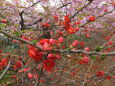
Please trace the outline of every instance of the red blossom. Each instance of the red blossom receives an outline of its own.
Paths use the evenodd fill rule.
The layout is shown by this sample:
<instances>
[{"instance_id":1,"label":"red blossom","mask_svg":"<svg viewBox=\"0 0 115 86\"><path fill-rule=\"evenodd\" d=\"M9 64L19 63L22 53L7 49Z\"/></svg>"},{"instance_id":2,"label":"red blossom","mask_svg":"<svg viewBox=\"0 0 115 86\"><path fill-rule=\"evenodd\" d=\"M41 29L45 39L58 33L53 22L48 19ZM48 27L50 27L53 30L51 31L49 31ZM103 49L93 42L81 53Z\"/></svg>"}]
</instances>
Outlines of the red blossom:
<instances>
[{"instance_id":1,"label":"red blossom","mask_svg":"<svg viewBox=\"0 0 115 86\"><path fill-rule=\"evenodd\" d=\"M1 23L7 23L7 19L1 19Z\"/></svg>"},{"instance_id":2,"label":"red blossom","mask_svg":"<svg viewBox=\"0 0 115 86\"><path fill-rule=\"evenodd\" d=\"M85 37L88 38L91 36L89 34L85 34Z\"/></svg>"},{"instance_id":3,"label":"red blossom","mask_svg":"<svg viewBox=\"0 0 115 86\"><path fill-rule=\"evenodd\" d=\"M85 51L89 51L91 49L89 47L85 47L84 49Z\"/></svg>"},{"instance_id":4,"label":"red blossom","mask_svg":"<svg viewBox=\"0 0 115 86\"><path fill-rule=\"evenodd\" d=\"M0 48L0 53L2 53L3 52Z\"/></svg>"},{"instance_id":5,"label":"red blossom","mask_svg":"<svg viewBox=\"0 0 115 86\"><path fill-rule=\"evenodd\" d=\"M67 28L67 33L70 34L74 34L75 33L75 29L71 27L68 29Z\"/></svg>"},{"instance_id":6,"label":"red blossom","mask_svg":"<svg viewBox=\"0 0 115 86\"><path fill-rule=\"evenodd\" d=\"M47 28L50 27L50 23L49 25L48 22L46 22L44 23L40 26L45 27Z\"/></svg>"},{"instance_id":7,"label":"red blossom","mask_svg":"<svg viewBox=\"0 0 115 86\"><path fill-rule=\"evenodd\" d=\"M16 60L15 65L20 68L21 66L22 68L22 64L21 61L17 61Z\"/></svg>"},{"instance_id":8,"label":"red blossom","mask_svg":"<svg viewBox=\"0 0 115 86\"><path fill-rule=\"evenodd\" d=\"M68 15L66 15L65 17L64 15L64 20L68 23L70 23L70 19Z\"/></svg>"},{"instance_id":9,"label":"red blossom","mask_svg":"<svg viewBox=\"0 0 115 86\"><path fill-rule=\"evenodd\" d=\"M100 76L104 76L105 72L101 71L99 71L95 73L97 74L95 75Z\"/></svg>"},{"instance_id":10,"label":"red blossom","mask_svg":"<svg viewBox=\"0 0 115 86\"><path fill-rule=\"evenodd\" d=\"M33 74L31 73L29 73L27 74L29 79L32 79L33 78Z\"/></svg>"},{"instance_id":11,"label":"red blossom","mask_svg":"<svg viewBox=\"0 0 115 86\"><path fill-rule=\"evenodd\" d=\"M79 31L79 27L76 27L75 30L76 32Z\"/></svg>"},{"instance_id":12,"label":"red blossom","mask_svg":"<svg viewBox=\"0 0 115 86\"><path fill-rule=\"evenodd\" d=\"M79 43L76 39L71 45L72 47L76 47Z\"/></svg>"},{"instance_id":13,"label":"red blossom","mask_svg":"<svg viewBox=\"0 0 115 86\"><path fill-rule=\"evenodd\" d=\"M64 41L63 37L60 37L58 40L59 43L63 43Z\"/></svg>"},{"instance_id":14,"label":"red blossom","mask_svg":"<svg viewBox=\"0 0 115 86\"><path fill-rule=\"evenodd\" d=\"M50 59L46 59L48 60L44 60L43 63L43 69L47 71L47 72L51 72L52 70L55 66L55 61Z\"/></svg>"},{"instance_id":15,"label":"red blossom","mask_svg":"<svg viewBox=\"0 0 115 86\"><path fill-rule=\"evenodd\" d=\"M111 76L106 76L105 78L109 80L111 79Z\"/></svg>"},{"instance_id":16,"label":"red blossom","mask_svg":"<svg viewBox=\"0 0 115 86\"><path fill-rule=\"evenodd\" d=\"M89 19L90 21L94 21L95 20L95 16L91 16Z\"/></svg>"}]
</instances>

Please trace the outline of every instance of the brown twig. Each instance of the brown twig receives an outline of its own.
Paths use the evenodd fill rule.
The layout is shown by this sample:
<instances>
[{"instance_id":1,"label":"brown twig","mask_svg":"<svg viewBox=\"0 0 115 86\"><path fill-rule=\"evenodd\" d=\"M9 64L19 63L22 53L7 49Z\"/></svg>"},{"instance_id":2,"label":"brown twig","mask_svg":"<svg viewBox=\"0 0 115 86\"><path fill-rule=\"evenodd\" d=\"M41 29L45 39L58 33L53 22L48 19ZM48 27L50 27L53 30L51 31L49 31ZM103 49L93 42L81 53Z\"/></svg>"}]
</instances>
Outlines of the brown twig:
<instances>
[{"instance_id":1,"label":"brown twig","mask_svg":"<svg viewBox=\"0 0 115 86\"><path fill-rule=\"evenodd\" d=\"M0 76L0 80L1 80L8 70L10 66L11 61L9 59L9 62L6 68Z\"/></svg>"},{"instance_id":2,"label":"brown twig","mask_svg":"<svg viewBox=\"0 0 115 86\"><path fill-rule=\"evenodd\" d=\"M101 55L110 56L114 56L115 55L115 51L106 53L102 52L95 52L91 51L93 52L89 52L82 50L68 50L64 49L66 50L59 49L56 49L52 50L53 52L66 53L83 53L87 55ZM32 42L27 41L23 39L12 36L6 32L5 32L1 30L0 29L0 33L2 33L6 36L13 39L21 41L25 43L33 46L41 50L43 50L41 47L31 43Z\"/></svg>"}]
</instances>

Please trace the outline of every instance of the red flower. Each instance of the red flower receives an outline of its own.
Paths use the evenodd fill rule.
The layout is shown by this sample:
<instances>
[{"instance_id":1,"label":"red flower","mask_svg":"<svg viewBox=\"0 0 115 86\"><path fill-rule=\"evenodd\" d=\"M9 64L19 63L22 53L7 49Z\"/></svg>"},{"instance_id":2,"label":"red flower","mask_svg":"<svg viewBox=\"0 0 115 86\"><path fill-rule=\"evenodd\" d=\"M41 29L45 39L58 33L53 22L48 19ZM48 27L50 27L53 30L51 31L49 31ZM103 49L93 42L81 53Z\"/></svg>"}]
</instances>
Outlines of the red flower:
<instances>
[{"instance_id":1,"label":"red flower","mask_svg":"<svg viewBox=\"0 0 115 86\"><path fill-rule=\"evenodd\" d=\"M45 27L47 27L45 28L50 27L50 24L47 23L49 22L46 22L44 23L40 26Z\"/></svg>"},{"instance_id":2,"label":"red flower","mask_svg":"<svg viewBox=\"0 0 115 86\"><path fill-rule=\"evenodd\" d=\"M70 19L68 15L64 16L64 18L65 22L70 23Z\"/></svg>"},{"instance_id":3,"label":"red flower","mask_svg":"<svg viewBox=\"0 0 115 86\"><path fill-rule=\"evenodd\" d=\"M79 43L76 39L71 45L72 47L76 47Z\"/></svg>"},{"instance_id":4,"label":"red flower","mask_svg":"<svg viewBox=\"0 0 115 86\"><path fill-rule=\"evenodd\" d=\"M29 57L33 58L36 62L40 61L42 59L43 55L44 54L40 51L35 50L37 49L29 49L28 52Z\"/></svg>"},{"instance_id":5,"label":"red flower","mask_svg":"<svg viewBox=\"0 0 115 86\"><path fill-rule=\"evenodd\" d=\"M89 60L87 56L84 56L79 62L79 64L85 64L89 63Z\"/></svg>"},{"instance_id":6,"label":"red flower","mask_svg":"<svg viewBox=\"0 0 115 86\"><path fill-rule=\"evenodd\" d=\"M106 76L105 78L109 80L111 79L111 76Z\"/></svg>"},{"instance_id":7,"label":"red flower","mask_svg":"<svg viewBox=\"0 0 115 86\"><path fill-rule=\"evenodd\" d=\"M4 51L0 50L0 54L1 53Z\"/></svg>"},{"instance_id":8,"label":"red flower","mask_svg":"<svg viewBox=\"0 0 115 86\"><path fill-rule=\"evenodd\" d=\"M85 37L88 38L91 36L89 34L85 34Z\"/></svg>"},{"instance_id":9,"label":"red flower","mask_svg":"<svg viewBox=\"0 0 115 86\"><path fill-rule=\"evenodd\" d=\"M83 48L85 43L84 42L79 42L79 43Z\"/></svg>"},{"instance_id":10,"label":"red flower","mask_svg":"<svg viewBox=\"0 0 115 86\"><path fill-rule=\"evenodd\" d=\"M111 4L115 6L115 2L111 2L113 3Z\"/></svg>"},{"instance_id":11,"label":"red flower","mask_svg":"<svg viewBox=\"0 0 115 86\"><path fill-rule=\"evenodd\" d=\"M67 29L67 33L70 34L71 34L75 33L75 29L70 27L71 28Z\"/></svg>"},{"instance_id":12,"label":"red flower","mask_svg":"<svg viewBox=\"0 0 115 86\"><path fill-rule=\"evenodd\" d=\"M34 78L33 77L32 73L28 73L28 78L30 79Z\"/></svg>"},{"instance_id":13,"label":"red flower","mask_svg":"<svg viewBox=\"0 0 115 86\"><path fill-rule=\"evenodd\" d=\"M58 40L59 43L63 43L64 41L63 37L60 37Z\"/></svg>"},{"instance_id":14,"label":"red flower","mask_svg":"<svg viewBox=\"0 0 115 86\"><path fill-rule=\"evenodd\" d=\"M3 23L7 23L7 19L2 19L1 22Z\"/></svg>"},{"instance_id":15,"label":"red flower","mask_svg":"<svg viewBox=\"0 0 115 86\"><path fill-rule=\"evenodd\" d=\"M113 44L112 40L111 42L110 40L107 44L108 46Z\"/></svg>"},{"instance_id":16,"label":"red flower","mask_svg":"<svg viewBox=\"0 0 115 86\"><path fill-rule=\"evenodd\" d=\"M85 51L89 51L91 49L89 47L85 47L84 49Z\"/></svg>"},{"instance_id":17,"label":"red flower","mask_svg":"<svg viewBox=\"0 0 115 86\"><path fill-rule=\"evenodd\" d=\"M53 60L49 59L45 60L43 62L43 69L47 71L47 72L51 72L55 65L55 62Z\"/></svg>"},{"instance_id":18,"label":"red flower","mask_svg":"<svg viewBox=\"0 0 115 86\"><path fill-rule=\"evenodd\" d=\"M86 55L83 59L82 58L83 62L87 64L88 62L89 64L89 60L87 56Z\"/></svg>"},{"instance_id":19,"label":"red flower","mask_svg":"<svg viewBox=\"0 0 115 86\"><path fill-rule=\"evenodd\" d=\"M103 71L99 71L95 74L98 76L104 76L105 73Z\"/></svg>"},{"instance_id":20,"label":"red flower","mask_svg":"<svg viewBox=\"0 0 115 86\"><path fill-rule=\"evenodd\" d=\"M79 27L76 27L75 30L76 32L79 31Z\"/></svg>"},{"instance_id":21,"label":"red flower","mask_svg":"<svg viewBox=\"0 0 115 86\"><path fill-rule=\"evenodd\" d=\"M95 16L91 16L89 19L90 21L94 21L95 20Z\"/></svg>"},{"instance_id":22,"label":"red flower","mask_svg":"<svg viewBox=\"0 0 115 86\"><path fill-rule=\"evenodd\" d=\"M22 67L22 65L21 61L16 61L15 63L17 67Z\"/></svg>"},{"instance_id":23,"label":"red flower","mask_svg":"<svg viewBox=\"0 0 115 86\"><path fill-rule=\"evenodd\" d=\"M54 16L55 21L58 21L58 16Z\"/></svg>"}]
</instances>

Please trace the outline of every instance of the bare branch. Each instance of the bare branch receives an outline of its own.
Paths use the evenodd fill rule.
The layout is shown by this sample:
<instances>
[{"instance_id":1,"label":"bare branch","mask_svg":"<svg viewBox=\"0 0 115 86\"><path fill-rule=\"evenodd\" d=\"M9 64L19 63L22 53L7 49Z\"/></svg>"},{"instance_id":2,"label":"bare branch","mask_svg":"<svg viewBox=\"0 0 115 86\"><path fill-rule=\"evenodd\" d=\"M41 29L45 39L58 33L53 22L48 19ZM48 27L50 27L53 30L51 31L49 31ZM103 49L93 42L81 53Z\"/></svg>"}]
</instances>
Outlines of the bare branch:
<instances>
[{"instance_id":1,"label":"bare branch","mask_svg":"<svg viewBox=\"0 0 115 86\"><path fill-rule=\"evenodd\" d=\"M66 53L83 53L87 55L100 55L113 56L115 55L115 51L106 53L102 52L89 52L82 50L63 50L59 49L56 49L52 50L53 52ZM41 50L43 50L41 47L31 43L32 42L27 41L23 39L12 36L6 32L0 30L0 33L2 33L8 37L11 38L21 41L25 43L33 46Z\"/></svg>"},{"instance_id":2,"label":"bare branch","mask_svg":"<svg viewBox=\"0 0 115 86\"><path fill-rule=\"evenodd\" d=\"M60 49L56 50L55 51L63 53L83 53L87 55L100 55L111 56L115 55L115 51L113 52L103 53L105 52L89 52L82 50L70 50L72 51L66 50L58 50Z\"/></svg>"},{"instance_id":3,"label":"bare branch","mask_svg":"<svg viewBox=\"0 0 115 86\"><path fill-rule=\"evenodd\" d=\"M68 3L66 4L65 4L62 6L56 9L58 10L69 5L70 4L72 3Z\"/></svg>"},{"instance_id":4,"label":"bare branch","mask_svg":"<svg viewBox=\"0 0 115 86\"><path fill-rule=\"evenodd\" d=\"M41 50L43 49L39 46L35 45L30 42L23 39L12 36L6 32L0 30L0 34L1 33L8 37L9 38L10 38L21 41L27 44L32 45Z\"/></svg>"},{"instance_id":5,"label":"bare branch","mask_svg":"<svg viewBox=\"0 0 115 86\"><path fill-rule=\"evenodd\" d=\"M0 77L0 81L2 78L8 70L10 66L11 61L10 60L6 68L3 72Z\"/></svg>"}]
</instances>

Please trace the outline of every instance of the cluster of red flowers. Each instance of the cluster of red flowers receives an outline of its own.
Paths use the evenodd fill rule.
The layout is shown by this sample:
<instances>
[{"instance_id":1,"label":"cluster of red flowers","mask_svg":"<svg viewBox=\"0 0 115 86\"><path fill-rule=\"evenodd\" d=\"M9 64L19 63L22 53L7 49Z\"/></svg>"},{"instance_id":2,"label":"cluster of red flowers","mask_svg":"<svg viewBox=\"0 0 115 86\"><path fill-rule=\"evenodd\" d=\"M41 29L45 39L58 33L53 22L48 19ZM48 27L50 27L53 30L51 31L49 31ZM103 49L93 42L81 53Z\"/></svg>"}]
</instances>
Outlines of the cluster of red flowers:
<instances>
[{"instance_id":1,"label":"cluster of red flowers","mask_svg":"<svg viewBox=\"0 0 115 86\"><path fill-rule=\"evenodd\" d=\"M79 64L88 64L89 63L89 59L88 56L84 56L79 62Z\"/></svg>"},{"instance_id":2,"label":"cluster of red flowers","mask_svg":"<svg viewBox=\"0 0 115 86\"><path fill-rule=\"evenodd\" d=\"M44 22L41 26L46 28L51 26L50 25L48 22Z\"/></svg>"},{"instance_id":3,"label":"cluster of red flowers","mask_svg":"<svg viewBox=\"0 0 115 86\"><path fill-rule=\"evenodd\" d=\"M0 70L2 70L4 66L7 66L8 62L8 58L3 58L2 60L1 58L0 65Z\"/></svg>"},{"instance_id":4,"label":"cluster of red flowers","mask_svg":"<svg viewBox=\"0 0 115 86\"><path fill-rule=\"evenodd\" d=\"M42 59L43 55L43 53L33 46L29 45L28 46L29 50L28 48L28 53L29 57L33 58L36 62L40 61Z\"/></svg>"},{"instance_id":5,"label":"cluster of red flowers","mask_svg":"<svg viewBox=\"0 0 115 86\"><path fill-rule=\"evenodd\" d=\"M35 43L39 46L41 46L44 51L41 51L34 47L35 46L28 45L28 53L29 57L34 59L36 62L41 61L42 58L45 53L42 53L46 51L51 51L54 44L59 43L63 43L64 41L63 37L58 37L60 38L56 41L57 40L50 38L52 39L41 39L39 42ZM49 55L48 53L47 60L46 58L43 62L43 69L49 72L52 70L55 65L55 61L56 59L60 59L61 58L59 54L54 54L50 53Z\"/></svg>"},{"instance_id":6,"label":"cluster of red flowers","mask_svg":"<svg viewBox=\"0 0 115 86\"><path fill-rule=\"evenodd\" d=\"M79 45L81 45L81 47L84 47L85 42L84 44L84 42L80 42L76 40L74 41L73 42L70 46L71 47L75 47Z\"/></svg>"}]
</instances>

